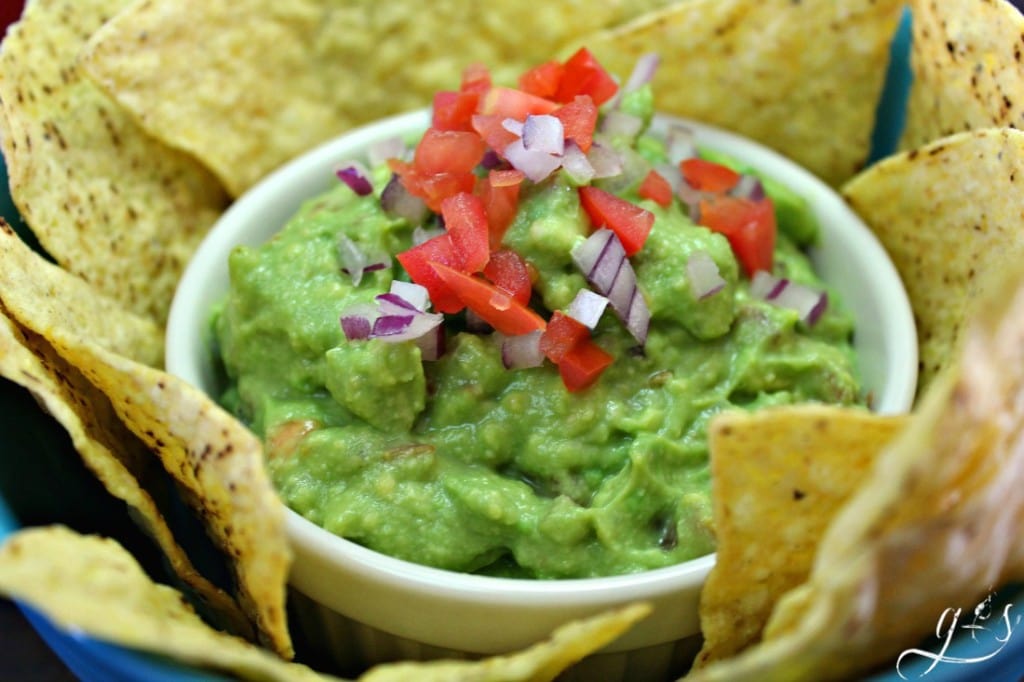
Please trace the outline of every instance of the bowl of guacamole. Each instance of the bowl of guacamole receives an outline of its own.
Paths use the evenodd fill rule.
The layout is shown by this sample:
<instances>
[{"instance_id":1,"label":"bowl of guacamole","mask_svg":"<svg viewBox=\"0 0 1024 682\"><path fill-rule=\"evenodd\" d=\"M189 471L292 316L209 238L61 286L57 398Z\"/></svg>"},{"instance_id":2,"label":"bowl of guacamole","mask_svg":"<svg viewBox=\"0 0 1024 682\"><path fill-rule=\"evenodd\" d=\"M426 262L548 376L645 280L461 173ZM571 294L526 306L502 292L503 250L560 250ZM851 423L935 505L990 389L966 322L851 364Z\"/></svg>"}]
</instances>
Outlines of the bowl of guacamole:
<instances>
[{"instance_id":1,"label":"bowl of guacamole","mask_svg":"<svg viewBox=\"0 0 1024 682\"><path fill-rule=\"evenodd\" d=\"M289 532L297 555L290 582L302 637L344 663L372 663L394 657L497 653L528 644L570 618L639 599L653 602L654 613L603 656L679 658L695 643L699 589L715 558L706 426L720 411L809 402L855 405L882 412L904 412L913 400L917 367L914 323L904 290L886 254L864 225L825 184L772 151L722 130L658 114L648 85L602 91L599 78L550 109L536 93L480 83L479 72L425 111L411 112L351 132L282 167L232 205L203 244L179 284L168 326L167 367L215 396L263 440L270 475L289 510ZM326 635L338 627L373 633L358 652L337 652ZM477 95L469 116L462 100Z\"/></svg>"}]
</instances>

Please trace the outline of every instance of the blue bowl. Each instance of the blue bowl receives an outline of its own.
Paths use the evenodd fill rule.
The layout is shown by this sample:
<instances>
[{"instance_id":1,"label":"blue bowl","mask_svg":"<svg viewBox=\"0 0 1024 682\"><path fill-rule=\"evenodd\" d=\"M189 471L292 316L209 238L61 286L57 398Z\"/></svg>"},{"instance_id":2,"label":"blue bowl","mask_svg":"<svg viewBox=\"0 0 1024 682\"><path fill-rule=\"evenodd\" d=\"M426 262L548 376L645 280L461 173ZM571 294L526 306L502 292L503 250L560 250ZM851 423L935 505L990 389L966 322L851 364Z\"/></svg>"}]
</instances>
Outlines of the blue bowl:
<instances>
[{"instance_id":1,"label":"blue bowl","mask_svg":"<svg viewBox=\"0 0 1024 682\"><path fill-rule=\"evenodd\" d=\"M110 497L85 469L62 428L40 409L26 390L0 379L0 430L4 435L3 455L0 459L0 541L21 527L60 522L82 532L104 533L122 542L153 575L160 575L164 567L152 544L128 520L123 504ZM1024 666L1024 631L1015 632L1024 611L1024 586L1013 585L993 593L991 601L975 612L936 614L936 637L930 638L879 673L868 678L873 682L896 682L922 678L932 682L1003 681L1020 682ZM225 678L160 657L105 643L80 634L64 631L32 608L19 606L37 632L76 676L85 681L217 682ZM889 78L878 109L878 122L873 138L872 159L878 159L894 151L902 131L910 75L908 64L910 26L907 14L894 41ZM6 172L0 173L0 215L5 217L31 245L39 246L19 218L8 193Z\"/></svg>"}]
</instances>

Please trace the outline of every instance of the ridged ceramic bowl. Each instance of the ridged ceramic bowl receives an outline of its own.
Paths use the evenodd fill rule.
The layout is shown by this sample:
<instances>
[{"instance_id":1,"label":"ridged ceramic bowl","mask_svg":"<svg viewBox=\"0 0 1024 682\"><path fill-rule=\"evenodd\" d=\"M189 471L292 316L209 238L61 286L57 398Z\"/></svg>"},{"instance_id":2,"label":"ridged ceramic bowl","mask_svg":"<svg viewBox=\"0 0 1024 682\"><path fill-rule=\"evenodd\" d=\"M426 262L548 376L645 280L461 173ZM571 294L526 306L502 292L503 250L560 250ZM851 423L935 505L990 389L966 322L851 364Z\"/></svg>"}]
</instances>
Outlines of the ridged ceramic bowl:
<instances>
[{"instance_id":1,"label":"ridged ceramic bowl","mask_svg":"<svg viewBox=\"0 0 1024 682\"><path fill-rule=\"evenodd\" d=\"M655 606L651 615L603 651L579 665L571 674L580 679L633 679L656 679L684 667L699 645L698 601L700 589L715 559L712 555L670 567L627 576L557 581L518 580L454 573L387 557L334 535L289 511L288 530L296 558L290 579L296 637L347 670L385 660L490 654L512 650L536 642L567 620L642 599ZM879 412L900 412L910 408L916 384L917 360L916 337L910 305L894 267L872 234L831 189L802 169L768 149L725 132L687 121L701 144L729 154L784 184L808 200L822 225L821 241L810 255L820 275L833 286L856 320L855 340L863 382ZM429 113L421 111L384 120L351 132L291 162L265 179L231 206L201 246L182 278L169 316L166 359L169 370L216 396L220 393L209 331L210 310L228 288L228 253L238 244L257 245L276 233L305 200L338 183L333 171L339 161L359 157L372 143L391 136L419 133L429 124ZM653 129L656 133L676 119L657 117Z\"/></svg>"}]
</instances>

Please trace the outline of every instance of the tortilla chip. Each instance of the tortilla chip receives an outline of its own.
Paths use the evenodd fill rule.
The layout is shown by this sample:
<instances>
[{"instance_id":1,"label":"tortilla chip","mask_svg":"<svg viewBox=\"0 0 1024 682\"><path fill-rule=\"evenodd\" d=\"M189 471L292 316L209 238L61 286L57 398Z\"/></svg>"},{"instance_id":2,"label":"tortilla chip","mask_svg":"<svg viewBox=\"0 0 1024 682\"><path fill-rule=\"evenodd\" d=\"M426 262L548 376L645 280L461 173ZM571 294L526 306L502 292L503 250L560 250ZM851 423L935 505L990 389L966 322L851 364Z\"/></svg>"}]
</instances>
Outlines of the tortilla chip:
<instances>
[{"instance_id":1,"label":"tortilla chip","mask_svg":"<svg viewBox=\"0 0 1024 682\"><path fill-rule=\"evenodd\" d=\"M956 364L935 379L906 429L881 455L869 479L839 512L823 538L808 582L782 598L765 630L765 641L733 659L708 666L693 676L693 680L817 680L845 678L892 658L916 643L923 633L934 630L946 609L973 608L993 586L1024 577L1024 549L1019 541L1024 525L1024 382L1024 271L1018 265L992 286L965 329L963 348Z\"/></svg>"},{"instance_id":2,"label":"tortilla chip","mask_svg":"<svg viewBox=\"0 0 1024 682\"><path fill-rule=\"evenodd\" d=\"M891 42L904 4L902 0L847 0L832 2L794 2L790 0L690 0L642 17L629 24L576 41L587 45L610 72L628 74L638 56L655 51L662 61L653 83L658 110L700 120L751 137L795 160L832 185L838 185L864 167L869 154L876 106L883 86Z\"/></svg>"},{"instance_id":3,"label":"tortilla chip","mask_svg":"<svg viewBox=\"0 0 1024 682\"><path fill-rule=\"evenodd\" d=\"M66 430L85 465L100 481L110 494L124 501L129 507L133 517L162 550L172 570L184 584L193 598L198 599L204 613L219 625L243 636L252 636L252 629L235 600L200 574L176 540L162 513L144 483L156 488L154 466L159 464L115 416L109 402L72 366L63 360L43 338L22 328L0 312L0 374L30 391L36 399Z\"/></svg>"},{"instance_id":4,"label":"tortilla chip","mask_svg":"<svg viewBox=\"0 0 1024 682\"><path fill-rule=\"evenodd\" d=\"M275 656L244 641L211 628L202 621L177 591L151 581L131 555L113 540L79 535L60 525L19 531L8 538L0 550L0 592L31 605L63 628L78 630L104 641L171 657L183 663L230 673L243 679L276 680L280 681L334 679L319 675L303 665L283 662Z\"/></svg>"},{"instance_id":5,"label":"tortilla chip","mask_svg":"<svg viewBox=\"0 0 1024 682\"><path fill-rule=\"evenodd\" d=\"M810 572L820 538L837 510L867 477L878 453L906 424L906 416L879 416L862 409L817 405L802 405L764 409L755 413L739 412L722 413L713 420L709 430L717 552L716 562L701 593L700 615L704 644L695 664L699 666L734 655L759 640L776 601L786 592L804 582Z\"/></svg>"},{"instance_id":6,"label":"tortilla chip","mask_svg":"<svg viewBox=\"0 0 1024 682\"><path fill-rule=\"evenodd\" d=\"M123 111L80 73L75 57L88 36L127 2L120 0L34 0L28 3L20 22L10 28L0 48L0 136L14 203L45 249L60 264L134 312L160 323L164 320L178 277L196 245L226 205L226 196L216 179L195 161L147 136Z\"/></svg>"},{"instance_id":7,"label":"tortilla chip","mask_svg":"<svg viewBox=\"0 0 1024 682\"><path fill-rule=\"evenodd\" d=\"M915 150L892 156L870 168L841 189L844 197L880 239L899 272L909 296L917 324L920 362L919 393L953 360L967 308L984 290L987 273L1012 269L1024 252L1024 230L1020 229L1024 209L1024 132L1010 129L993 129L956 134Z\"/></svg>"},{"instance_id":8,"label":"tortilla chip","mask_svg":"<svg viewBox=\"0 0 1024 682\"><path fill-rule=\"evenodd\" d=\"M585 619L571 622L558 628L549 639L517 653L475 661L437 661L422 663L401 663L380 665L361 677L359 682L401 682L409 680L420 682L545 682L554 679L568 667L609 643L650 612L650 606L639 603Z\"/></svg>"},{"instance_id":9,"label":"tortilla chip","mask_svg":"<svg viewBox=\"0 0 1024 682\"><path fill-rule=\"evenodd\" d=\"M152 320L124 310L116 300L101 293L82 279L48 262L27 246L4 219L0 217L0 298L6 306L19 310L32 309L42 331L65 324L102 347L148 365L158 366L163 364L164 339L162 330Z\"/></svg>"},{"instance_id":10,"label":"tortilla chip","mask_svg":"<svg viewBox=\"0 0 1024 682\"><path fill-rule=\"evenodd\" d=\"M912 0L913 24L911 67L913 74L902 146L907 149L919 147L936 139L967 130L995 127L1024 127L1024 45L1021 40L1024 30L1024 17L1014 5L1002 0Z\"/></svg>"},{"instance_id":11,"label":"tortilla chip","mask_svg":"<svg viewBox=\"0 0 1024 682\"><path fill-rule=\"evenodd\" d=\"M90 299L73 296L75 290L51 287L44 276L41 291L31 273L47 272L30 252L4 223L0 228L0 299L5 314L18 325L22 338L32 337L35 356L50 355L48 370L61 383L83 423L110 430L100 441L123 461L136 460L129 468L136 471L143 467L137 459L154 455L181 490L186 501L202 519L211 538L227 554L236 578L240 603L266 644L285 657L293 655L284 612L286 579L291 559L284 528L284 508L264 472L261 446L254 435L200 391L177 378L113 352L98 341L92 327L102 321L97 304L89 308ZM54 267L51 280L61 280Z\"/></svg>"},{"instance_id":12,"label":"tortilla chip","mask_svg":"<svg viewBox=\"0 0 1024 682\"><path fill-rule=\"evenodd\" d=\"M395 113L429 105L435 91L457 89L459 72L474 61L490 66L496 80L513 83L520 72L551 57L552 49L575 37L616 24L669 1L589 3L578 0L554 0L538 6L518 2L480 3L473 0L435 0L426 12L420 1L402 0L383 3L370 0L339 3L328 0L305 0L283 3L272 0L151 0L130 6L96 34L83 56L83 68L154 136L201 159L236 197L276 166L319 143L353 127Z\"/></svg>"}]
</instances>

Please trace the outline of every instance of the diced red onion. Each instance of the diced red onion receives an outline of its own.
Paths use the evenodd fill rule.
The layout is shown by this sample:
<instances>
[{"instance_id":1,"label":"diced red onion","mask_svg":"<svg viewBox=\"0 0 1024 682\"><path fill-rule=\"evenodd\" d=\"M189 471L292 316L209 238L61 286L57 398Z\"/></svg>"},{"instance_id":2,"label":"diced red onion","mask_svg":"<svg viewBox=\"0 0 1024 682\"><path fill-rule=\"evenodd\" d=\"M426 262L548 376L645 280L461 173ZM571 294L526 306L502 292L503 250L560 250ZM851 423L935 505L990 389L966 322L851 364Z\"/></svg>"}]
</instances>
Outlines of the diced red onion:
<instances>
[{"instance_id":1,"label":"diced red onion","mask_svg":"<svg viewBox=\"0 0 1024 682\"><path fill-rule=\"evenodd\" d=\"M750 174L742 174L736 185L728 192L733 196L754 201L761 201L765 196L763 186L759 178Z\"/></svg>"},{"instance_id":2,"label":"diced red onion","mask_svg":"<svg viewBox=\"0 0 1024 682\"><path fill-rule=\"evenodd\" d=\"M369 338L373 323L378 314L377 306L367 303L359 303L347 308L340 317L340 323L347 340L359 340Z\"/></svg>"},{"instance_id":3,"label":"diced red onion","mask_svg":"<svg viewBox=\"0 0 1024 682\"><path fill-rule=\"evenodd\" d=\"M688 206L688 213L691 220L695 223L699 223L700 217L700 204L704 197L703 193L699 190L693 187L679 173L679 183L676 189L676 194L684 205Z\"/></svg>"},{"instance_id":4,"label":"diced red onion","mask_svg":"<svg viewBox=\"0 0 1024 682\"><path fill-rule=\"evenodd\" d=\"M397 175L393 175L381 193L381 205L385 212L393 216L406 219L412 225L420 225L426 220L429 214L429 209L422 199L410 193L402 183Z\"/></svg>"},{"instance_id":5,"label":"diced red onion","mask_svg":"<svg viewBox=\"0 0 1024 682\"><path fill-rule=\"evenodd\" d=\"M340 320L343 331L347 339L352 340L377 338L387 342L416 341L435 330L443 322L443 314L420 311L411 303L397 294L390 292L376 296L376 305L364 303L351 306L342 315Z\"/></svg>"},{"instance_id":6,"label":"diced red onion","mask_svg":"<svg viewBox=\"0 0 1024 682\"><path fill-rule=\"evenodd\" d=\"M416 340L416 344L420 348L421 356L424 361L434 361L440 358L444 354L446 347L446 338L443 325L439 324L432 330L424 334Z\"/></svg>"},{"instance_id":7,"label":"diced red onion","mask_svg":"<svg viewBox=\"0 0 1024 682\"><path fill-rule=\"evenodd\" d=\"M669 162L673 165L677 165L683 160L697 156L697 150L693 130L682 125L676 124L670 126L666 134L665 144Z\"/></svg>"},{"instance_id":8,"label":"diced red onion","mask_svg":"<svg viewBox=\"0 0 1024 682\"><path fill-rule=\"evenodd\" d=\"M389 292L374 297L378 304L378 310L381 315L401 316L416 312L422 312L412 303L397 294Z\"/></svg>"},{"instance_id":9,"label":"diced red onion","mask_svg":"<svg viewBox=\"0 0 1024 682\"><path fill-rule=\"evenodd\" d=\"M496 337L500 342L502 362L505 369L518 369L541 366L544 360L544 355L540 348L540 339L542 332L538 330L526 334L507 336L496 332Z\"/></svg>"},{"instance_id":10,"label":"diced red onion","mask_svg":"<svg viewBox=\"0 0 1024 682\"><path fill-rule=\"evenodd\" d=\"M777 306L795 310L803 321L810 325L815 324L827 308L827 293L787 279L774 276L766 271L761 270L754 273L750 287L751 295L772 303Z\"/></svg>"},{"instance_id":11,"label":"diced red onion","mask_svg":"<svg viewBox=\"0 0 1024 682\"><path fill-rule=\"evenodd\" d=\"M577 184L582 185L588 184L593 178L595 174L594 169L587 157L573 140L567 140L562 158L562 168L569 176L572 181Z\"/></svg>"},{"instance_id":12,"label":"diced red onion","mask_svg":"<svg viewBox=\"0 0 1024 682\"><path fill-rule=\"evenodd\" d=\"M492 328L490 324L471 309L467 308L465 312L465 317L466 329L471 332L481 334L492 331Z\"/></svg>"},{"instance_id":13,"label":"diced red onion","mask_svg":"<svg viewBox=\"0 0 1024 682\"><path fill-rule=\"evenodd\" d=\"M722 278L717 264L706 251L700 250L692 253L687 260L686 267L686 272L691 291L696 299L703 300L721 291L726 285L726 280Z\"/></svg>"},{"instance_id":14,"label":"diced red onion","mask_svg":"<svg viewBox=\"0 0 1024 682\"><path fill-rule=\"evenodd\" d=\"M403 158L409 149L404 140L396 136L392 136L375 142L370 145L367 150L367 160L370 166L375 167L393 158Z\"/></svg>"},{"instance_id":15,"label":"diced red onion","mask_svg":"<svg viewBox=\"0 0 1024 682\"><path fill-rule=\"evenodd\" d=\"M608 228L599 228L588 239L574 247L571 253L572 258L587 280L598 292L606 296L613 310L629 331L641 345L645 344L650 321L649 309L637 284L637 279L620 239Z\"/></svg>"},{"instance_id":16,"label":"diced red onion","mask_svg":"<svg viewBox=\"0 0 1024 682\"><path fill-rule=\"evenodd\" d=\"M504 164L504 161L496 151L488 148L485 152L480 164L484 168L489 170L501 168Z\"/></svg>"},{"instance_id":17,"label":"diced red onion","mask_svg":"<svg viewBox=\"0 0 1024 682\"><path fill-rule=\"evenodd\" d=\"M672 190L673 194L677 194L682 179L682 175L678 165L674 165L666 163L657 163L654 168L669 184Z\"/></svg>"},{"instance_id":18,"label":"diced red onion","mask_svg":"<svg viewBox=\"0 0 1024 682\"><path fill-rule=\"evenodd\" d=\"M623 165L621 156L614 148L595 142L591 147L587 154L587 158L594 170L594 178L600 178L614 177L622 173Z\"/></svg>"},{"instance_id":19,"label":"diced red onion","mask_svg":"<svg viewBox=\"0 0 1024 682\"><path fill-rule=\"evenodd\" d=\"M336 176L352 189L358 196L365 196L373 193L373 187L368 178L368 172L361 163L355 161L347 163L344 167L337 169Z\"/></svg>"},{"instance_id":20,"label":"diced red onion","mask_svg":"<svg viewBox=\"0 0 1024 682\"><path fill-rule=\"evenodd\" d=\"M525 122L509 117L502 120L502 127L506 130L520 137L523 135L524 123Z\"/></svg>"},{"instance_id":21,"label":"diced red onion","mask_svg":"<svg viewBox=\"0 0 1024 682\"><path fill-rule=\"evenodd\" d=\"M626 93L632 92L637 89L650 82L653 78L660 63L660 56L656 53L653 52L642 55L638 59L631 74L621 92Z\"/></svg>"},{"instance_id":22,"label":"diced red onion","mask_svg":"<svg viewBox=\"0 0 1024 682\"><path fill-rule=\"evenodd\" d=\"M408 303L415 309L421 311L425 311L429 302L429 293L427 289L421 285L415 283L398 280L393 280L390 289L389 293L402 299Z\"/></svg>"},{"instance_id":23,"label":"diced red onion","mask_svg":"<svg viewBox=\"0 0 1024 682\"><path fill-rule=\"evenodd\" d=\"M640 133L643 128L644 123L642 119L634 115L618 110L613 109L606 112L603 116L600 129L602 133L610 135L622 135L630 137L634 137Z\"/></svg>"},{"instance_id":24,"label":"diced red onion","mask_svg":"<svg viewBox=\"0 0 1024 682\"><path fill-rule=\"evenodd\" d=\"M525 149L532 151L539 151L555 155L561 155L564 150L564 128L561 120L550 114L542 115L527 115L522 128L522 140Z\"/></svg>"},{"instance_id":25,"label":"diced red onion","mask_svg":"<svg viewBox=\"0 0 1024 682\"><path fill-rule=\"evenodd\" d=\"M519 138L506 146L502 153L513 167L523 172L531 181L538 183L544 180L561 165L562 160L559 156L555 156L543 151L526 149L523 139Z\"/></svg>"},{"instance_id":26,"label":"diced red onion","mask_svg":"<svg viewBox=\"0 0 1024 682\"><path fill-rule=\"evenodd\" d=\"M439 227L431 228L426 228L420 225L413 229L412 238L413 245L419 245L439 235L444 234L445 230Z\"/></svg>"},{"instance_id":27,"label":"diced red onion","mask_svg":"<svg viewBox=\"0 0 1024 682\"><path fill-rule=\"evenodd\" d=\"M580 289L566 311L569 316L591 329L595 328L609 303L608 298L588 289Z\"/></svg>"},{"instance_id":28,"label":"diced red onion","mask_svg":"<svg viewBox=\"0 0 1024 682\"><path fill-rule=\"evenodd\" d=\"M358 286L364 274L378 270L384 269L390 265L390 257L382 252L369 254L365 252L350 238L344 234L338 234L338 253L342 272L348 275L352 280L354 286Z\"/></svg>"},{"instance_id":29,"label":"diced red onion","mask_svg":"<svg viewBox=\"0 0 1024 682\"><path fill-rule=\"evenodd\" d=\"M371 337L375 338L396 337L408 332L411 327L414 320L414 315L410 314L399 315L395 314L382 314L374 320L371 333Z\"/></svg>"}]
</instances>

